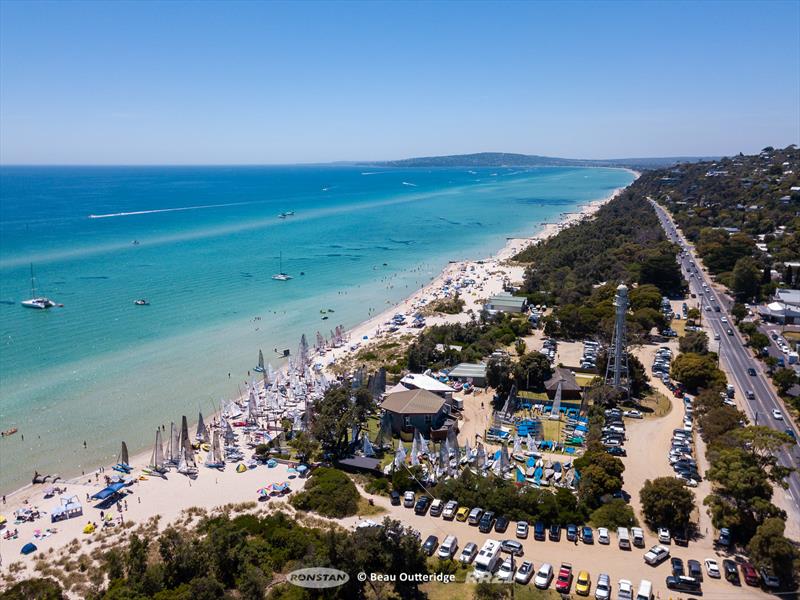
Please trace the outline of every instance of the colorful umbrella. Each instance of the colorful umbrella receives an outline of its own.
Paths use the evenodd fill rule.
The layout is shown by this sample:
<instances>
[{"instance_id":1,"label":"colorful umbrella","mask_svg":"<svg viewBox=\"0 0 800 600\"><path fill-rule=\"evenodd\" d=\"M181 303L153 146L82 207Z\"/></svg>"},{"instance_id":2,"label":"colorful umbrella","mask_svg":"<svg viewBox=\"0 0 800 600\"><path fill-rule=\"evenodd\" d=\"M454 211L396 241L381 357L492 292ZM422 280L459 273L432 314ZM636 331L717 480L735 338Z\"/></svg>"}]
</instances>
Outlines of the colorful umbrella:
<instances>
[{"instance_id":1,"label":"colorful umbrella","mask_svg":"<svg viewBox=\"0 0 800 600\"><path fill-rule=\"evenodd\" d=\"M261 488L257 490L257 492L260 496L264 496L269 495L270 491L268 488L264 487Z\"/></svg>"}]
</instances>

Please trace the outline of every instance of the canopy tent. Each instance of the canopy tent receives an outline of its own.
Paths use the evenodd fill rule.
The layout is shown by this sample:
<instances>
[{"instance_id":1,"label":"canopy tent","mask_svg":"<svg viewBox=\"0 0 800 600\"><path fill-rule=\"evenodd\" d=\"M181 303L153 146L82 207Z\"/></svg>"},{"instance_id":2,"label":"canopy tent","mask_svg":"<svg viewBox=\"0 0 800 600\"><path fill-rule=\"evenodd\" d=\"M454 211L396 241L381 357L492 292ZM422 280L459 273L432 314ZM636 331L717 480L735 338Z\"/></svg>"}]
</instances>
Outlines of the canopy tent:
<instances>
[{"instance_id":1,"label":"canopy tent","mask_svg":"<svg viewBox=\"0 0 800 600\"><path fill-rule=\"evenodd\" d=\"M99 492L91 496L92 499L100 500L104 500L117 493L123 488L126 484L122 482L117 482L119 483L114 483L108 486Z\"/></svg>"},{"instance_id":2,"label":"canopy tent","mask_svg":"<svg viewBox=\"0 0 800 600\"><path fill-rule=\"evenodd\" d=\"M83 513L82 506L77 496L66 497L61 499L61 504L57 506L50 512L51 522L55 522L81 516Z\"/></svg>"}]
</instances>

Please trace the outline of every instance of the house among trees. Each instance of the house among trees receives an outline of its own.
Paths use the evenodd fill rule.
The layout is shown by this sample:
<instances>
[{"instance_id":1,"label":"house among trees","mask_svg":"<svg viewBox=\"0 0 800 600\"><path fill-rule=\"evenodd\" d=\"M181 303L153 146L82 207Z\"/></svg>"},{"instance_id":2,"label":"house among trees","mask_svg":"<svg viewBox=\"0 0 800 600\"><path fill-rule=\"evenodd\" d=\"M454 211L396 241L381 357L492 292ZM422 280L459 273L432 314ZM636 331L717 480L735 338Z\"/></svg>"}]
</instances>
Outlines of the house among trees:
<instances>
[{"instance_id":1,"label":"house among trees","mask_svg":"<svg viewBox=\"0 0 800 600\"><path fill-rule=\"evenodd\" d=\"M445 439L449 430L457 426L455 419L450 416L450 404L445 399L438 395L423 389L401 391L387 394L380 407L390 415L393 434L413 434L415 429L435 440L440 439Z\"/></svg>"},{"instance_id":2,"label":"house among trees","mask_svg":"<svg viewBox=\"0 0 800 600\"><path fill-rule=\"evenodd\" d=\"M555 367L553 376L544 383L545 389L549 399L554 399L559 385L561 383L561 398L565 400L580 400L582 397L582 388L577 382L575 376L569 369L562 367Z\"/></svg>"},{"instance_id":3,"label":"house among trees","mask_svg":"<svg viewBox=\"0 0 800 600\"><path fill-rule=\"evenodd\" d=\"M759 306L758 311L759 315L765 320L785 324L793 324L800 323L800 290L796 289L790 289L778 288L774 294L773 301L765 305Z\"/></svg>"}]
</instances>

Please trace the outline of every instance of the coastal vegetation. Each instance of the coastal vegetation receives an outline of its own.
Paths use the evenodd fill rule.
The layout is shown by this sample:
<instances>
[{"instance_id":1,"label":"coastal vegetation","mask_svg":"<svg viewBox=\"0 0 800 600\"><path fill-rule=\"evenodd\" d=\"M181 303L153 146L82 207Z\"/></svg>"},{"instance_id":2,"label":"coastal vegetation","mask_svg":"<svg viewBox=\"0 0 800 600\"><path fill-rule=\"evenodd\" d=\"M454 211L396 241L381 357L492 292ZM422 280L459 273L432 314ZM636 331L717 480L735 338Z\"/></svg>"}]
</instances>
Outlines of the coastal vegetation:
<instances>
[{"instance_id":1,"label":"coastal vegetation","mask_svg":"<svg viewBox=\"0 0 800 600\"><path fill-rule=\"evenodd\" d=\"M313 566L339 569L348 573L377 572L395 575L396 581L380 584L380 593L406 599L423 597L418 583L400 579L399 573L429 573L418 539L396 521L385 519L382 525L348 532L336 526L305 526L283 512L264 514L245 512L234 516L228 513L206 516L192 526L169 526L161 534L149 535L133 532L105 552L97 553L92 586L81 589L80 596L92 600L143 600L150 597L165 600L217 600L221 598L240 598L244 600L283 599L303 600L317 597L314 590L293 586L285 582L284 574L293 570ZM69 588L66 579L36 577L15 583L2 596L10 600L61 599ZM342 585L328 590L325 597L335 599L364 598L368 584L352 577Z\"/></svg>"},{"instance_id":2,"label":"coastal vegetation","mask_svg":"<svg viewBox=\"0 0 800 600\"><path fill-rule=\"evenodd\" d=\"M453 366L461 362L477 362L490 355L500 346L512 345L518 338L527 335L531 329L529 321L523 317L503 313L493 317L485 317L465 323L444 324L427 327L409 347L406 358L408 371L421 372L429 368L435 369Z\"/></svg>"},{"instance_id":3,"label":"coastal vegetation","mask_svg":"<svg viewBox=\"0 0 800 600\"><path fill-rule=\"evenodd\" d=\"M462 312L465 306L465 302L458 293L451 298L442 298L434 301L427 306L422 312L427 315L436 313L451 314L458 314Z\"/></svg>"},{"instance_id":4,"label":"coastal vegetation","mask_svg":"<svg viewBox=\"0 0 800 600\"><path fill-rule=\"evenodd\" d=\"M575 340L590 335L606 339L610 338L613 311L612 300L618 283L649 285L639 296L634 310L649 308L658 311L658 305L654 305L655 291L662 295L670 295L683 289L684 283L675 258L678 248L667 240L653 209L646 201L634 182L624 192L601 207L592 219L583 221L536 245L531 246L514 257L516 261L529 263L521 292L528 295L534 303L556 304L551 316L545 317L545 333ZM639 313L640 320L647 316L654 320L652 313Z\"/></svg>"},{"instance_id":5,"label":"coastal vegetation","mask_svg":"<svg viewBox=\"0 0 800 600\"><path fill-rule=\"evenodd\" d=\"M326 517L335 518L343 518L357 513L360 496L355 485L345 473L334 468L319 467L313 471L303 490L297 493L292 498L291 503L297 510L312 511Z\"/></svg>"},{"instance_id":6,"label":"coastal vegetation","mask_svg":"<svg viewBox=\"0 0 800 600\"><path fill-rule=\"evenodd\" d=\"M652 480L646 480L639 494L645 521L654 531L657 527L666 527L675 532L688 531L691 515L695 507L695 496L685 485L682 481L675 477L660 477Z\"/></svg>"},{"instance_id":7,"label":"coastal vegetation","mask_svg":"<svg viewBox=\"0 0 800 600\"><path fill-rule=\"evenodd\" d=\"M792 145L784 149L764 148L759 154L750 156L740 155L712 161L679 164L670 168L656 169L643 173L634 185L670 210L676 222L695 248L707 269L740 300L764 299L770 296L777 285L796 286L794 270L784 263L800 260L800 218L797 213L800 201L800 151Z\"/></svg>"}]
</instances>

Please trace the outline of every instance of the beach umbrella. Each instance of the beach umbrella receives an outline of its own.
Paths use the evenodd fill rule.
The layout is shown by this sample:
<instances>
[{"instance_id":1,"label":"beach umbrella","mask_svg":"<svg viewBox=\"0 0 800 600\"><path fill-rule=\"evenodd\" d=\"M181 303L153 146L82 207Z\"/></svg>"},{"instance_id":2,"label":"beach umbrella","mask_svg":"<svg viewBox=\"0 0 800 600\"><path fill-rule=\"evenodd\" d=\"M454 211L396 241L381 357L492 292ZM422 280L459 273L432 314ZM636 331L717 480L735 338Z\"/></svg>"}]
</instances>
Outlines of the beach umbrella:
<instances>
[{"instance_id":1,"label":"beach umbrella","mask_svg":"<svg viewBox=\"0 0 800 600\"><path fill-rule=\"evenodd\" d=\"M299 471L295 468L291 467L287 469L287 473L292 474L297 474Z\"/></svg>"},{"instance_id":2,"label":"beach umbrella","mask_svg":"<svg viewBox=\"0 0 800 600\"><path fill-rule=\"evenodd\" d=\"M257 489L257 493L261 496L265 496L269 494L270 492L270 490L268 488L264 487Z\"/></svg>"},{"instance_id":3,"label":"beach umbrella","mask_svg":"<svg viewBox=\"0 0 800 600\"><path fill-rule=\"evenodd\" d=\"M301 473L306 472L308 469L309 468L305 465L300 465L297 467L297 471Z\"/></svg>"},{"instance_id":4,"label":"beach umbrella","mask_svg":"<svg viewBox=\"0 0 800 600\"><path fill-rule=\"evenodd\" d=\"M5 516L0 515L0 525L1 525L7 522L7 520Z\"/></svg>"},{"instance_id":5,"label":"beach umbrella","mask_svg":"<svg viewBox=\"0 0 800 600\"><path fill-rule=\"evenodd\" d=\"M34 544L29 542L29 543L25 544L21 549L21 554L26 555L30 554L36 551L38 547Z\"/></svg>"}]
</instances>

